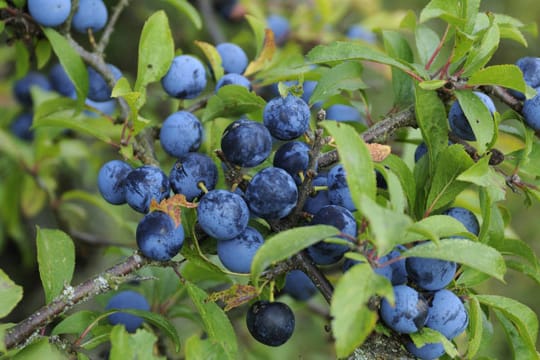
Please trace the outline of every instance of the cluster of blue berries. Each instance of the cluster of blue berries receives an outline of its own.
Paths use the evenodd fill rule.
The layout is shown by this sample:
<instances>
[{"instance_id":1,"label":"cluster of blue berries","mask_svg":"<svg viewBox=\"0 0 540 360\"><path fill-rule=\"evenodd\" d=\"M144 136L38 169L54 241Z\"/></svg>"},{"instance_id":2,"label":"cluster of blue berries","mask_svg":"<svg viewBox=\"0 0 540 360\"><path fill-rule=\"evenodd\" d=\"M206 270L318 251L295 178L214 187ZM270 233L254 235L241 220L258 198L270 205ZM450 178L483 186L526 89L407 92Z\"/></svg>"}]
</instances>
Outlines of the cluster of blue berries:
<instances>
[{"instance_id":1,"label":"cluster of blue berries","mask_svg":"<svg viewBox=\"0 0 540 360\"><path fill-rule=\"evenodd\" d=\"M453 292L446 288L456 275L457 263L438 259L412 257L404 259L399 257L404 248L399 247L377 261L383 266L375 269L377 273L388 278L394 287L395 302L394 306L386 299L382 300L380 310L381 319L391 329L401 334L410 334L420 331L424 326L437 331L444 335L447 339L452 340L467 328L469 320L468 312L460 298ZM409 339L406 343L407 349L414 355L423 360L435 359L443 355L445 351L442 343L429 343L419 348ZM469 210L459 207L451 207L442 214L453 217L462 223L469 232L478 235L479 231L479 225L475 215ZM415 246L424 246L426 243L420 243Z\"/></svg>"}]
</instances>

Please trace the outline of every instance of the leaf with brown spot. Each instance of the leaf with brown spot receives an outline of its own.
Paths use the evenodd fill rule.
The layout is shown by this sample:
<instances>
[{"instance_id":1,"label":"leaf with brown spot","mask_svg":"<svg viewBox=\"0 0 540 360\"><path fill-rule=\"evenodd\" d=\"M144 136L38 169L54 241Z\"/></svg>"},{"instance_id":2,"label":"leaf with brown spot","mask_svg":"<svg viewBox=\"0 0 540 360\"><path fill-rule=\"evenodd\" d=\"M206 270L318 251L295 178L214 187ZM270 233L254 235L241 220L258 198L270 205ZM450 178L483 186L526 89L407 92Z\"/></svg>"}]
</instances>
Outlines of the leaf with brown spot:
<instances>
[{"instance_id":1,"label":"leaf with brown spot","mask_svg":"<svg viewBox=\"0 0 540 360\"><path fill-rule=\"evenodd\" d=\"M175 221L175 225L178 226L181 224L181 208L193 208L198 207L196 203L188 202L184 194L177 194L167 199L162 200L159 204L155 199L151 200L150 208L150 212L155 211L161 211L167 214Z\"/></svg>"}]
</instances>

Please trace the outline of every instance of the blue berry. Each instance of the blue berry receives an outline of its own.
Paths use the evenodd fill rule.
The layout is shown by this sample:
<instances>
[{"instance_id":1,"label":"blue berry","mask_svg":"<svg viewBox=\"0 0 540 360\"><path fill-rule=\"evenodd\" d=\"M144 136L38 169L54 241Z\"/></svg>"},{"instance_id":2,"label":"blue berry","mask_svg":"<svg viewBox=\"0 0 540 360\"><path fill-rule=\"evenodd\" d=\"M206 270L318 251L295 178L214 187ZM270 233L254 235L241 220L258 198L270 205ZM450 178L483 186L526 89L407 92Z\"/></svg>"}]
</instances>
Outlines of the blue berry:
<instances>
[{"instance_id":1,"label":"blue berry","mask_svg":"<svg viewBox=\"0 0 540 360\"><path fill-rule=\"evenodd\" d=\"M536 88L540 86L540 58L536 57L524 57L517 60L516 65L519 67L523 74L523 78L527 85L533 88ZM510 93L515 97L520 100L525 100L525 95L517 90L509 89Z\"/></svg>"},{"instance_id":2,"label":"blue berry","mask_svg":"<svg viewBox=\"0 0 540 360\"><path fill-rule=\"evenodd\" d=\"M72 25L75 30L81 33L86 33L90 28L93 32L97 32L104 28L108 19L108 12L103 0L79 0L78 8L73 17L72 21Z\"/></svg>"},{"instance_id":3,"label":"blue berry","mask_svg":"<svg viewBox=\"0 0 540 360\"><path fill-rule=\"evenodd\" d=\"M276 45L280 46L284 45L287 41L289 37L290 33L290 25L288 20L282 16L273 14L267 17L267 24L274 34L274 40Z\"/></svg>"},{"instance_id":4,"label":"blue berry","mask_svg":"<svg viewBox=\"0 0 540 360\"><path fill-rule=\"evenodd\" d=\"M464 140L472 141L476 140L474 133L468 119L466 117L457 99L452 105L448 114L448 118L450 127L454 134L458 137ZM480 92L472 92L477 96L478 96L485 105L492 115L496 110L493 102L490 97Z\"/></svg>"},{"instance_id":5,"label":"blue berry","mask_svg":"<svg viewBox=\"0 0 540 360\"><path fill-rule=\"evenodd\" d=\"M197 215L198 221L202 229L209 235L218 240L226 240L234 238L244 232L247 226L249 219L249 209L244 200L240 195L224 190L212 190L205 194L200 201L197 208Z\"/></svg>"},{"instance_id":6,"label":"blue berry","mask_svg":"<svg viewBox=\"0 0 540 360\"><path fill-rule=\"evenodd\" d=\"M309 163L309 153L310 149L309 146L302 142L298 141L291 141L285 143L279 147L274 156L273 163L275 167L281 168L288 172L294 179L297 184L301 184L301 180L299 173L305 174Z\"/></svg>"},{"instance_id":7,"label":"blue berry","mask_svg":"<svg viewBox=\"0 0 540 360\"><path fill-rule=\"evenodd\" d=\"M38 72L31 71L22 78L16 81L13 89L15 97L22 105L31 106L32 104L31 92L31 88L35 86L47 91L51 90L51 85L48 80L46 76Z\"/></svg>"},{"instance_id":8,"label":"blue berry","mask_svg":"<svg viewBox=\"0 0 540 360\"><path fill-rule=\"evenodd\" d=\"M285 279L285 283L283 288L283 292L289 295L295 299L301 301L307 300L316 294L317 289L311 280L305 273L300 270L293 270L288 272Z\"/></svg>"},{"instance_id":9,"label":"blue berry","mask_svg":"<svg viewBox=\"0 0 540 360\"><path fill-rule=\"evenodd\" d=\"M289 94L285 98L277 97L269 101L266 105L263 112L263 118L264 124L269 130L271 135L280 140L293 140L301 135L309 129L310 115L309 106L302 99Z\"/></svg>"},{"instance_id":10,"label":"blue berry","mask_svg":"<svg viewBox=\"0 0 540 360\"><path fill-rule=\"evenodd\" d=\"M421 294L409 286L403 285L398 285L393 287L395 298L395 305L392 307L386 298L381 301L380 314L383 321L388 327L399 333L406 334L417 332L423 328L427 316L428 308L428 304Z\"/></svg>"},{"instance_id":11,"label":"blue berry","mask_svg":"<svg viewBox=\"0 0 540 360\"><path fill-rule=\"evenodd\" d=\"M184 239L184 230L182 224L176 224L174 220L166 213L159 211L154 211L145 215L139 223L136 232L136 238L137 244L141 252L147 257L153 260L160 261L167 261L177 255L183 245Z\"/></svg>"},{"instance_id":12,"label":"blue berry","mask_svg":"<svg viewBox=\"0 0 540 360\"><path fill-rule=\"evenodd\" d=\"M532 129L536 131L540 130L540 95L535 95L533 98L529 99L524 102L522 112L524 119L526 125ZM540 87L535 89L539 92Z\"/></svg>"},{"instance_id":13,"label":"blue berry","mask_svg":"<svg viewBox=\"0 0 540 360\"><path fill-rule=\"evenodd\" d=\"M222 62L222 66L226 74L231 73L242 74L245 70L248 64L248 60L247 56L242 48L235 44L231 43L222 43L218 45L217 44L216 48L221 58Z\"/></svg>"},{"instance_id":14,"label":"blue berry","mask_svg":"<svg viewBox=\"0 0 540 360\"><path fill-rule=\"evenodd\" d=\"M22 113L16 117L10 125L10 131L17 137L22 140L29 141L33 140L34 136L34 132L32 128L33 118L33 113Z\"/></svg>"},{"instance_id":15,"label":"blue berry","mask_svg":"<svg viewBox=\"0 0 540 360\"><path fill-rule=\"evenodd\" d=\"M316 213L311 222L312 225L317 225L321 224L334 226L343 233L352 238L356 238L357 234L357 223L350 211L343 207L335 205L323 206L320 211ZM307 248L307 250L310 256L315 263L322 265L332 264L340 260L349 248L349 246L321 241Z\"/></svg>"},{"instance_id":16,"label":"blue berry","mask_svg":"<svg viewBox=\"0 0 540 360\"><path fill-rule=\"evenodd\" d=\"M346 36L348 39L355 40L363 40L367 42L372 44L376 42L376 36L374 33L363 26L356 24L358 25L352 25L347 31Z\"/></svg>"},{"instance_id":17,"label":"blue berry","mask_svg":"<svg viewBox=\"0 0 540 360\"><path fill-rule=\"evenodd\" d=\"M170 190L169 181L165 173L157 167L148 165L144 165L131 171L126 177L125 183L126 193L126 202L135 210L142 213L148 212L152 199L159 203L160 202L169 196Z\"/></svg>"},{"instance_id":18,"label":"blue berry","mask_svg":"<svg viewBox=\"0 0 540 360\"><path fill-rule=\"evenodd\" d=\"M414 161L417 162L429 151L425 142L423 142L419 144L415 150L414 157Z\"/></svg>"},{"instance_id":19,"label":"blue berry","mask_svg":"<svg viewBox=\"0 0 540 360\"><path fill-rule=\"evenodd\" d=\"M162 86L167 93L172 97L180 99L193 99L200 95L205 88L207 83L205 69L202 63L194 57L189 55L181 55L174 58L168 71L161 81Z\"/></svg>"},{"instance_id":20,"label":"blue berry","mask_svg":"<svg viewBox=\"0 0 540 360\"><path fill-rule=\"evenodd\" d=\"M219 89L224 86L231 85L237 85L242 86L248 89L249 90L251 90L251 83L248 79L241 75L235 73L231 73L223 76L218 82L215 89L215 92L218 92Z\"/></svg>"},{"instance_id":21,"label":"blue berry","mask_svg":"<svg viewBox=\"0 0 540 360\"><path fill-rule=\"evenodd\" d=\"M406 262L405 258L403 258L390 264L382 267L375 267L374 272L382 276L384 276L394 285L399 285L407 283L408 276L406 268ZM404 246L399 246L386 255L378 259L377 264L384 264L389 261L401 256L401 251L405 250Z\"/></svg>"},{"instance_id":22,"label":"blue berry","mask_svg":"<svg viewBox=\"0 0 540 360\"><path fill-rule=\"evenodd\" d=\"M421 288L428 291L434 291L439 290L447 286L451 282L455 275L457 267L457 263L439 259L412 257L406 258L406 268L409 279L413 281ZM416 246L423 246L421 243Z\"/></svg>"},{"instance_id":23,"label":"blue berry","mask_svg":"<svg viewBox=\"0 0 540 360\"><path fill-rule=\"evenodd\" d=\"M467 310L461 300L451 291L443 289L436 292L435 293L428 309L428 316L426 322L426 326L430 328L438 331L450 340L451 340L463 332L467 328L469 321Z\"/></svg>"},{"instance_id":24,"label":"blue berry","mask_svg":"<svg viewBox=\"0 0 540 360\"><path fill-rule=\"evenodd\" d=\"M353 202L349 188L346 179L346 173L344 168L340 163L332 168L329 172L327 177L328 189L328 196L332 204L342 206L346 208L351 211L356 211L356 208Z\"/></svg>"},{"instance_id":25,"label":"blue berry","mask_svg":"<svg viewBox=\"0 0 540 360\"><path fill-rule=\"evenodd\" d=\"M72 96L75 92L75 88L73 83L60 63L58 63L51 67L49 74L49 80L51 85L53 89L62 95L67 96Z\"/></svg>"},{"instance_id":26,"label":"blue berry","mask_svg":"<svg viewBox=\"0 0 540 360\"><path fill-rule=\"evenodd\" d=\"M119 309L129 309L149 311L150 310L150 306L145 297L134 291L122 291L110 298L106 306L106 310ZM141 317L127 313L118 312L108 316L108 320L111 325L123 324L128 332L133 333L142 325L143 321Z\"/></svg>"},{"instance_id":27,"label":"blue berry","mask_svg":"<svg viewBox=\"0 0 540 360\"><path fill-rule=\"evenodd\" d=\"M442 344L443 343L428 343L420 347L421 348L416 347L412 341L408 341L405 345L408 351L413 355L418 358L422 360L434 360L440 357L446 353Z\"/></svg>"},{"instance_id":28,"label":"blue berry","mask_svg":"<svg viewBox=\"0 0 540 360\"><path fill-rule=\"evenodd\" d=\"M185 195L186 199L190 201L203 195L203 190L199 187L199 183L203 183L207 190L213 190L217 182L218 175L218 171L217 167L211 158L204 154L192 152L187 154L175 163L171 171L169 176L171 187L174 193Z\"/></svg>"},{"instance_id":29,"label":"blue berry","mask_svg":"<svg viewBox=\"0 0 540 360\"><path fill-rule=\"evenodd\" d=\"M465 227L468 231L477 236L479 235L480 228L478 220L475 214L469 210L461 207L451 207L442 214L450 216L461 222Z\"/></svg>"},{"instance_id":30,"label":"blue berry","mask_svg":"<svg viewBox=\"0 0 540 360\"><path fill-rule=\"evenodd\" d=\"M270 134L266 127L260 123L245 119L240 119L230 124L224 131L221 141L221 148L227 160L233 164L243 167L253 167L262 163L270 155L272 148L272 139Z\"/></svg>"},{"instance_id":31,"label":"blue berry","mask_svg":"<svg viewBox=\"0 0 540 360\"><path fill-rule=\"evenodd\" d=\"M326 119L330 120L341 121L346 121L359 122L366 123L363 117L360 113L355 107L347 105L339 104L334 104L326 109Z\"/></svg>"},{"instance_id":32,"label":"blue berry","mask_svg":"<svg viewBox=\"0 0 540 360\"><path fill-rule=\"evenodd\" d=\"M178 111L168 116L164 122L160 131L160 142L164 150L170 155L179 158L185 155L189 152L197 151L201 144L203 137L203 129L202 125L197 117L191 113L186 111Z\"/></svg>"},{"instance_id":33,"label":"blue berry","mask_svg":"<svg viewBox=\"0 0 540 360\"><path fill-rule=\"evenodd\" d=\"M293 178L287 172L282 169L274 167L267 167L256 174L251 180L246 190L245 197L250 209L255 215L265 219L279 219L288 215L296 205L298 198L298 190Z\"/></svg>"},{"instance_id":34,"label":"blue berry","mask_svg":"<svg viewBox=\"0 0 540 360\"><path fill-rule=\"evenodd\" d=\"M108 202L112 204L122 204L126 202L125 180L128 174L133 170L131 166L123 161L117 160L113 160L104 164L99 170L97 184L98 182L98 188L103 198Z\"/></svg>"},{"instance_id":35,"label":"blue berry","mask_svg":"<svg viewBox=\"0 0 540 360\"><path fill-rule=\"evenodd\" d=\"M102 102L110 100L111 96L112 89L104 78L95 70L91 67L88 67L89 90L88 91L87 97L93 101ZM107 66L112 73L115 80L121 79L122 75L121 71L113 65L109 64Z\"/></svg>"},{"instance_id":36,"label":"blue berry","mask_svg":"<svg viewBox=\"0 0 540 360\"><path fill-rule=\"evenodd\" d=\"M303 210L311 214L315 214L323 207L331 204L329 199L327 190L318 190L313 194L306 198ZM327 175L318 175L312 182L312 186L327 186Z\"/></svg>"},{"instance_id":37,"label":"blue berry","mask_svg":"<svg viewBox=\"0 0 540 360\"><path fill-rule=\"evenodd\" d=\"M279 302L258 301L251 305L247 313L246 321L247 327L251 335L258 341L269 346L279 346L287 342L294 332L295 324L295 319L294 314L287 304Z\"/></svg>"},{"instance_id":38,"label":"blue berry","mask_svg":"<svg viewBox=\"0 0 540 360\"><path fill-rule=\"evenodd\" d=\"M54 27L60 25L66 21L71 11L71 0L28 0L27 4L28 6L28 10L30 14L38 24L48 27Z\"/></svg>"},{"instance_id":39,"label":"blue berry","mask_svg":"<svg viewBox=\"0 0 540 360\"><path fill-rule=\"evenodd\" d=\"M249 273L251 268L252 261L257 251L264 242L263 236L255 229L248 226L244 231L237 236L231 239L218 241L217 248L218 256L224 267L231 271L238 273Z\"/></svg>"}]
</instances>

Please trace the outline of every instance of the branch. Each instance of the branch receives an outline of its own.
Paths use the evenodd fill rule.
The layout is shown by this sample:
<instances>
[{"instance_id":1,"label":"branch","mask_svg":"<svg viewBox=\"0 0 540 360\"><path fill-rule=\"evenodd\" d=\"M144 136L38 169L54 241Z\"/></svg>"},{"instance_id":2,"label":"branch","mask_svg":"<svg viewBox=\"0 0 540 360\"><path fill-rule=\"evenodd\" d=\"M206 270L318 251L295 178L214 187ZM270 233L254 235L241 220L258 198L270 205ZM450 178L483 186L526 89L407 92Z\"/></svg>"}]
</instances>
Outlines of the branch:
<instances>
[{"instance_id":1,"label":"branch","mask_svg":"<svg viewBox=\"0 0 540 360\"><path fill-rule=\"evenodd\" d=\"M214 43L215 44L219 44L225 42L226 40L223 34L222 30L219 26L219 22L213 9L212 4L210 0L196 0L197 7L203 18L203 23L206 24L208 32Z\"/></svg>"},{"instance_id":2,"label":"branch","mask_svg":"<svg viewBox=\"0 0 540 360\"><path fill-rule=\"evenodd\" d=\"M377 140L381 141L397 130L404 127L417 127L414 107L411 106L397 113L391 115L376 123L370 128L365 131L362 135L363 140L368 143L374 142ZM325 153L320 157L318 162L319 168L327 167L337 162L339 158L337 150L332 150Z\"/></svg>"},{"instance_id":3,"label":"branch","mask_svg":"<svg viewBox=\"0 0 540 360\"><path fill-rule=\"evenodd\" d=\"M102 273L82 283L75 287L67 286L62 293L49 304L44 306L36 311L30 316L13 327L7 330L5 338L5 345L7 349L11 349L27 340L34 333L54 320L75 305L85 301L99 294L106 292L119 284L130 279L126 275L132 273L151 262L137 253L135 253L120 263L108 269Z\"/></svg>"},{"instance_id":4,"label":"branch","mask_svg":"<svg viewBox=\"0 0 540 360\"><path fill-rule=\"evenodd\" d=\"M494 95L511 108L516 112L521 113L523 106L522 102L513 96L505 89L499 86L482 86L481 88L485 93Z\"/></svg>"},{"instance_id":5,"label":"branch","mask_svg":"<svg viewBox=\"0 0 540 360\"><path fill-rule=\"evenodd\" d=\"M114 10L107 25L104 30L104 31L96 48L96 52L99 54L103 54L104 51L108 44L113 31L117 21L119 17L122 12L129 4L130 0L120 0L114 9Z\"/></svg>"}]
</instances>

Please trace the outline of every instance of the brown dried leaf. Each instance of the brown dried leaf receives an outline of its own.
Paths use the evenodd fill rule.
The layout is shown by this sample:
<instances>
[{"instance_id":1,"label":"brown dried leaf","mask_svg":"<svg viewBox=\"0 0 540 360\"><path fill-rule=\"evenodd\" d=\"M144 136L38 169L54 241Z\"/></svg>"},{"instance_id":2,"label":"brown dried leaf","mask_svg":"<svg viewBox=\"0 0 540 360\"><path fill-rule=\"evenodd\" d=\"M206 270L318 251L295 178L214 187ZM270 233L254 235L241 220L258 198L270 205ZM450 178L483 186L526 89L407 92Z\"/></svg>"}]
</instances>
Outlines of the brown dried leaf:
<instances>
[{"instance_id":1,"label":"brown dried leaf","mask_svg":"<svg viewBox=\"0 0 540 360\"><path fill-rule=\"evenodd\" d=\"M263 69L272 59L276 50L276 47L274 39L274 33L269 29L265 29L265 38L263 48L258 58L250 63L245 71L243 75L247 77Z\"/></svg>"},{"instance_id":2,"label":"brown dried leaf","mask_svg":"<svg viewBox=\"0 0 540 360\"><path fill-rule=\"evenodd\" d=\"M389 156L391 152L391 146L375 143L367 143L368 148L372 157L373 161L377 162L381 162Z\"/></svg>"},{"instance_id":3,"label":"brown dried leaf","mask_svg":"<svg viewBox=\"0 0 540 360\"><path fill-rule=\"evenodd\" d=\"M245 303L248 302L259 295L256 288L254 286L248 285L234 284L229 288L225 290L213 293L209 296L207 301L211 301L215 302L219 300L224 302L225 306L224 311L228 311Z\"/></svg>"}]
</instances>

